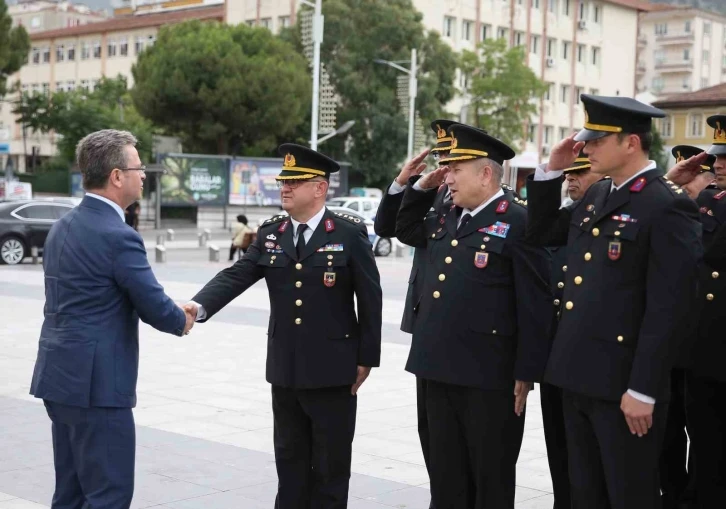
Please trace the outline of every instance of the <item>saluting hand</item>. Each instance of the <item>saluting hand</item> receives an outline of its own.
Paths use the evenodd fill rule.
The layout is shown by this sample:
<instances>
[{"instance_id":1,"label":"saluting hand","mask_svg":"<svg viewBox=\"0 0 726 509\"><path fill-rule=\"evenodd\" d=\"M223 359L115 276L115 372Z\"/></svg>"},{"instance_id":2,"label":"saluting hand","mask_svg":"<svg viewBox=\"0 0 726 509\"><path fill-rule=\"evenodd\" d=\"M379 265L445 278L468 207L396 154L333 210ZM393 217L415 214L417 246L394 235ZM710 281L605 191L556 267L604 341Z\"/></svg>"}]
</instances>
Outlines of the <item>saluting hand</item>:
<instances>
[{"instance_id":1,"label":"saluting hand","mask_svg":"<svg viewBox=\"0 0 726 509\"><path fill-rule=\"evenodd\" d=\"M624 413L625 419L632 434L636 434L641 437L647 434L653 423L652 417L654 409L654 405L640 401L626 392L621 399L621 409Z\"/></svg>"},{"instance_id":2,"label":"saluting hand","mask_svg":"<svg viewBox=\"0 0 726 509\"><path fill-rule=\"evenodd\" d=\"M551 151L549 160L545 171L555 171L564 169L570 167L578 156L585 143L582 141L578 142L574 139L577 133L573 133L556 144Z\"/></svg>"},{"instance_id":3,"label":"saluting hand","mask_svg":"<svg viewBox=\"0 0 726 509\"><path fill-rule=\"evenodd\" d=\"M515 394L515 402L514 411L517 416L521 416L525 406L528 394L531 389L531 383L517 380L515 383L514 396Z\"/></svg>"},{"instance_id":4,"label":"saluting hand","mask_svg":"<svg viewBox=\"0 0 726 509\"><path fill-rule=\"evenodd\" d=\"M701 165L707 160L708 156L707 152L702 152L693 156L678 163L670 169L666 175L667 178L679 186L685 185L692 181L701 171Z\"/></svg>"},{"instance_id":5,"label":"saluting hand","mask_svg":"<svg viewBox=\"0 0 726 509\"><path fill-rule=\"evenodd\" d=\"M351 394L355 395L360 387L370 374L371 367L359 366L357 368L357 375L355 384L352 385L351 390Z\"/></svg>"},{"instance_id":6,"label":"saluting hand","mask_svg":"<svg viewBox=\"0 0 726 509\"><path fill-rule=\"evenodd\" d=\"M444 181L450 169L449 166L440 167L421 178L418 182L418 184L422 189L426 190L438 188Z\"/></svg>"},{"instance_id":7,"label":"saluting hand","mask_svg":"<svg viewBox=\"0 0 726 509\"><path fill-rule=\"evenodd\" d=\"M414 157L405 164L398 175L395 180L399 185L404 186L407 184L409 179L413 176L421 174L427 166L427 164L422 162L429 153L429 149L424 149L423 151Z\"/></svg>"}]
</instances>

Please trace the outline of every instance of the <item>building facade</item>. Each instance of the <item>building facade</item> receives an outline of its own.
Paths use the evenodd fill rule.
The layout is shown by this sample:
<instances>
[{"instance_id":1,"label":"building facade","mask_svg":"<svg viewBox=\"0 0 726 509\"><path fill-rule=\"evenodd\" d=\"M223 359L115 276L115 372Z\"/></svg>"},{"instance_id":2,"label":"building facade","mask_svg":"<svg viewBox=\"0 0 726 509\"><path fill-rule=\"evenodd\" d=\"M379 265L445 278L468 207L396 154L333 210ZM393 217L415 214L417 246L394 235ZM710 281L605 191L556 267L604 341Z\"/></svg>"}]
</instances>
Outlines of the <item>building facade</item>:
<instances>
[{"instance_id":1,"label":"building facade","mask_svg":"<svg viewBox=\"0 0 726 509\"><path fill-rule=\"evenodd\" d=\"M18 0L17 4L8 5L8 13L13 21L14 26L21 25L30 33L66 28L105 20L109 17L105 11L94 11L82 4L75 4L66 1L48 0Z\"/></svg>"},{"instance_id":2,"label":"building facade","mask_svg":"<svg viewBox=\"0 0 726 509\"><path fill-rule=\"evenodd\" d=\"M726 17L696 9L659 6L652 11L641 13L640 27L637 88L639 93L648 91L660 98L710 87L726 81Z\"/></svg>"}]
</instances>

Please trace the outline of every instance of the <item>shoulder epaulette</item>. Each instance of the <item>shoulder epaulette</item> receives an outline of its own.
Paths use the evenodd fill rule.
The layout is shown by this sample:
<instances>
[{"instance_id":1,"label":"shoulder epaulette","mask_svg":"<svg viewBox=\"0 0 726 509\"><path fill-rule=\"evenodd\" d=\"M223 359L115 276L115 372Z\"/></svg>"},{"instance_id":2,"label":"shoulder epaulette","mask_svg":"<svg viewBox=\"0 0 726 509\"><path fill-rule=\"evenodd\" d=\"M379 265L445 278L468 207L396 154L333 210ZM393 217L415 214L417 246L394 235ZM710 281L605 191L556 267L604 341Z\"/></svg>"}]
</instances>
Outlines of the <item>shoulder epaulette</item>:
<instances>
[{"instance_id":1,"label":"shoulder epaulette","mask_svg":"<svg viewBox=\"0 0 726 509\"><path fill-rule=\"evenodd\" d=\"M677 195L684 194L684 192L679 185L678 185L671 181L666 177L662 176L664 177L660 177L661 181L669 188L670 188L673 193Z\"/></svg>"},{"instance_id":2,"label":"shoulder epaulette","mask_svg":"<svg viewBox=\"0 0 726 509\"><path fill-rule=\"evenodd\" d=\"M261 226L263 226L279 222L288 218L290 216L284 215L277 215L279 216L274 216L264 221Z\"/></svg>"},{"instance_id":3,"label":"shoulder epaulette","mask_svg":"<svg viewBox=\"0 0 726 509\"><path fill-rule=\"evenodd\" d=\"M527 206L527 200L523 200L515 196L513 199L513 202L518 204L521 206L526 208Z\"/></svg>"},{"instance_id":4,"label":"shoulder epaulette","mask_svg":"<svg viewBox=\"0 0 726 509\"><path fill-rule=\"evenodd\" d=\"M347 214L336 212L335 211L335 216L346 220L352 223L357 224L361 223L361 220L357 218Z\"/></svg>"}]
</instances>

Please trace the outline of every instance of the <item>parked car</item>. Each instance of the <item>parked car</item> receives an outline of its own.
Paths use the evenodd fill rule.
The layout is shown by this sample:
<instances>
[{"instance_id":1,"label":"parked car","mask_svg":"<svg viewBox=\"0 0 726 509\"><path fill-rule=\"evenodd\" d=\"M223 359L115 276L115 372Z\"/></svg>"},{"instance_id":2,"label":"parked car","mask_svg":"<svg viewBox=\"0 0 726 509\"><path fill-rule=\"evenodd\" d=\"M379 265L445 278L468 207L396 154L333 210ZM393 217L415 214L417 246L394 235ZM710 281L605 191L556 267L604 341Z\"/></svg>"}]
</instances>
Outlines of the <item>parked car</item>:
<instances>
[{"instance_id":1,"label":"parked car","mask_svg":"<svg viewBox=\"0 0 726 509\"><path fill-rule=\"evenodd\" d=\"M40 255L43 249L44 243L52 225L75 206L70 202L39 200L25 200L17 201L0 202L0 264L16 265L31 255L31 248L37 247Z\"/></svg>"},{"instance_id":2,"label":"parked car","mask_svg":"<svg viewBox=\"0 0 726 509\"><path fill-rule=\"evenodd\" d=\"M368 232L369 239L373 247L374 254L377 256L388 256L392 250L392 239L379 237L374 230L374 223L372 219L365 218L358 214L344 207L332 206L328 205L327 208L333 212L346 214L359 219L366 225Z\"/></svg>"},{"instance_id":3,"label":"parked car","mask_svg":"<svg viewBox=\"0 0 726 509\"><path fill-rule=\"evenodd\" d=\"M340 197L328 200L326 205L329 207L340 207L348 209L363 217L374 220L380 203L380 199L371 197L365 197L349 196L347 197Z\"/></svg>"}]
</instances>

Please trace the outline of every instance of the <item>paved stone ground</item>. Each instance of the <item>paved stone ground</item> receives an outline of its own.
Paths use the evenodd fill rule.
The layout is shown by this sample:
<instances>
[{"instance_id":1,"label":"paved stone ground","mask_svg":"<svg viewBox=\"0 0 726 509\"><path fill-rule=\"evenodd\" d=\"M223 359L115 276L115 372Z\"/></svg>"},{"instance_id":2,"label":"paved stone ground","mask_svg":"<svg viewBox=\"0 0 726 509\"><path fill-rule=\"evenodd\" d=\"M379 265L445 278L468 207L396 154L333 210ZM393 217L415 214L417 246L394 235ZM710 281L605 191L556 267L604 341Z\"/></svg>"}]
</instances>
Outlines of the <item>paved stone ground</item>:
<instances>
[{"instance_id":1,"label":"paved stone ground","mask_svg":"<svg viewBox=\"0 0 726 509\"><path fill-rule=\"evenodd\" d=\"M263 376L269 302L263 281L238 298L209 323L199 325L184 339L163 334L142 324L139 404L135 411L138 438L136 488L132 508L211 509L271 509L277 487L273 454L270 389ZM411 258L378 259L384 290L384 321L382 367L375 370L360 391L349 508L354 509L427 509L429 501L428 480L417 437L414 377L403 370L411 338L399 330ZM50 505L54 482L49 421L41 403L27 395L35 357L44 301L42 268L27 264L16 267L0 266L0 482L0 509L43 509ZM533 391L528 405L525 437L518 462L516 509L550 509L553 504L538 394ZM169 295L184 303L227 262L208 263L204 249L170 250L167 264L152 266Z\"/></svg>"}]
</instances>

